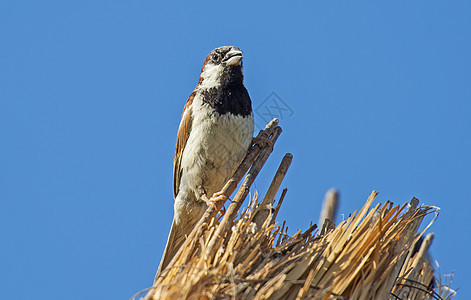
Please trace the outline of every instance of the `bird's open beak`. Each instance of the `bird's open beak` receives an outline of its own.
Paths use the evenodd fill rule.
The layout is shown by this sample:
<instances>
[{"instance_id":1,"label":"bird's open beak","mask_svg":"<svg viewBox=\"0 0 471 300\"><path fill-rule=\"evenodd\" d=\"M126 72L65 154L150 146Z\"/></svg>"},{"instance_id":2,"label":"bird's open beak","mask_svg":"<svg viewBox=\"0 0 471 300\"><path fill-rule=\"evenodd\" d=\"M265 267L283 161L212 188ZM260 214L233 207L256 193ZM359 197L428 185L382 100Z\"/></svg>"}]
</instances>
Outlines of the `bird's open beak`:
<instances>
[{"instance_id":1,"label":"bird's open beak","mask_svg":"<svg viewBox=\"0 0 471 300\"><path fill-rule=\"evenodd\" d=\"M240 65L241 62L243 57L242 55L242 51L238 50L230 50L225 56L224 62L228 65L233 66Z\"/></svg>"}]
</instances>

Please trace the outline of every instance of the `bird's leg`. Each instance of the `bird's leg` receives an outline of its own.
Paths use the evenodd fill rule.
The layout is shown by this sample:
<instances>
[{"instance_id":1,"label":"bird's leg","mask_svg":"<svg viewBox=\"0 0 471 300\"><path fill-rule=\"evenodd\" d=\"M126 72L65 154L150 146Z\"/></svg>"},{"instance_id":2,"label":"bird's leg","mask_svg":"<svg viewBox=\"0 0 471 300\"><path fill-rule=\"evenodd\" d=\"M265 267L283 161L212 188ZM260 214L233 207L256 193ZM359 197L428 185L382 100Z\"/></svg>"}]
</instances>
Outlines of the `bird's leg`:
<instances>
[{"instance_id":1,"label":"bird's leg","mask_svg":"<svg viewBox=\"0 0 471 300\"><path fill-rule=\"evenodd\" d=\"M229 198L226 195L220 192L216 193L209 199L205 190L201 185L198 189L198 194L199 192L200 197L208 206L213 207L216 211L217 209L217 203L221 201L225 201ZM223 205L221 208L221 215L225 215L225 208Z\"/></svg>"},{"instance_id":2,"label":"bird's leg","mask_svg":"<svg viewBox=\"0 0 471 300\"><path fill-rule=\"evenodd\" d=\"M221 192L214 193L210 200L211 201L215 203L222 202L223 202L223 204L221 208L220 214L223 215L225 214L225 209L224 204L226 200L227 202L228 197L226 194L220 191Z\"/></svg>"},{"instance_id":3,"label":"bird's leg","mask_svg":"<svg viewBox=\"0 0 471 300\"><path fill-rule=\"evenodd\" d=\"M255 144L260 146L262 148L266 143L269 147L273 147L273 142L268 139L260 137L254 137L252 140L252 144Z\"/></svg>"},{"instance_id":4,"label":"bird's leg","mask_svg":"<svg viewBox=\"0 0 471 300\"><path fill-rule=\"evenodd\" d=\"M212 208L216 209L216 207L215 203L213 203L208 199L206 191L203 186L199 186L197 189L198 194L200 199L201 199L209 206L214 207Z\"/></svg>"}]
</instances>

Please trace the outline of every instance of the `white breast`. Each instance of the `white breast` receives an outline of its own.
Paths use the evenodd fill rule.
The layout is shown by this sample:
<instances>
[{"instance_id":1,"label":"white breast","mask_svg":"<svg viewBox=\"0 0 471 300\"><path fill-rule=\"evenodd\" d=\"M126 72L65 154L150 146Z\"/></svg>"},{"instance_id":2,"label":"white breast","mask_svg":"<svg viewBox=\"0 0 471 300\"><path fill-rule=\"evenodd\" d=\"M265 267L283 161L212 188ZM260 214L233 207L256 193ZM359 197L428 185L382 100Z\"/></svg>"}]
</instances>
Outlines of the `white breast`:
<instances>
[{"instance_id":1,"label":"white breast","mask_svg":"<svg viewBox=\"0 0 471 300\"><path fill-rule=\"evenodd\" d=\"M207 105L202 103L201 98L197 95L194 99L192 106L193 116L192 129L182 155L182 174L179 191L188 194L193 193L197 198L197 188L202 185L205 189L209 198L213 193L218 192L236 169L245 155L252 140L254 127L253 118L253 113L248 117L235 116L229 113L220 115Z\"/></svg>"}]
</instances>

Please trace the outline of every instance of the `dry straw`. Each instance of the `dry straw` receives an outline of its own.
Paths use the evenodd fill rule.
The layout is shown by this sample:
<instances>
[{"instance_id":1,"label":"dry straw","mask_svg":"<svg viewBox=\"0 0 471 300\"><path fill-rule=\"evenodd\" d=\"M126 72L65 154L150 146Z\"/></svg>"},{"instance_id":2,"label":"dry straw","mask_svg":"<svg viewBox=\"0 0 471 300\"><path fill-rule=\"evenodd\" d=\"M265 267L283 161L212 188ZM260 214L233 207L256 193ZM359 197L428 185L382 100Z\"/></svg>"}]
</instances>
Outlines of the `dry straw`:
<instances>
[{"instance_id":1,"label":"dry straw","mask_svg":"<svg viewBox=\"0 0 471 300\"><path fill-rule=\"evenodd\" d=\"M391 203L372 205L377 193L373 191L362 208L335 226L330 220L325 220L320 231L313 225L304 231L300 230L293 235L288 235L285 223L277 223L276 218L286 193L285 188L276 206L273 201L292 160L292 154L285 155L263 200L259 204L255 196L246 209L240 209L251 185L268 158L281 131L276 118L257 136L257 140L236 172L223 189L226 194L231 195L246 172L247 174L223 217L217 215L217 209L209 208L167 268L157 275L153 286L145 291L145 299L451 299L454 295L447 286L436 279L427 252L434 236L428 235L419 246L416 245L423 233L417 230L426 215L435 214L427 229L438 214L438 208L430 206L418 206L418 200L414 198L409 204L395 206Z\"/></svg>"}]
</instances>

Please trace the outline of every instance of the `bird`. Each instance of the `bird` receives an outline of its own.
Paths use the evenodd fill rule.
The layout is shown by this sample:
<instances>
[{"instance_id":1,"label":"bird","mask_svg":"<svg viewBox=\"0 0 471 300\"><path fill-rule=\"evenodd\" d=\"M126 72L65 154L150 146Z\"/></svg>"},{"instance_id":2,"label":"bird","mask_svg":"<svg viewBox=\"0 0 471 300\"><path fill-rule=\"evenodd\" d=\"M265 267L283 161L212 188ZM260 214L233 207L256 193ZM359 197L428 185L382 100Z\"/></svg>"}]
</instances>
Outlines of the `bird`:
<instances>
[{"instance_id":1,"label":"bird","mask_svg":"<svg viewBox=\"0 0 471 300\"><path fill-rule=\"evenodd\" d=\"M254 127L254 116L250 96L244 84L243 67L242 63L243 53L237 46L222 46L211 51L207 56L204 61L199 79L195 89L190 95L184 107L178 131L174 159L173 178L174 216L167 242L156 277L166 268L196 224L210 205L214 206L219 201L227 200L228 195L218 193L233 174L245 156L252 143Z\"/></svg>"}]
</instances>

